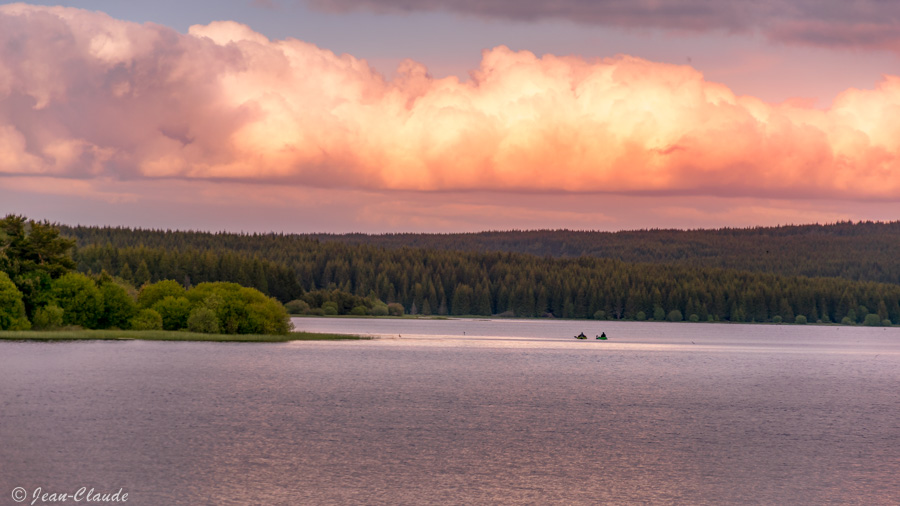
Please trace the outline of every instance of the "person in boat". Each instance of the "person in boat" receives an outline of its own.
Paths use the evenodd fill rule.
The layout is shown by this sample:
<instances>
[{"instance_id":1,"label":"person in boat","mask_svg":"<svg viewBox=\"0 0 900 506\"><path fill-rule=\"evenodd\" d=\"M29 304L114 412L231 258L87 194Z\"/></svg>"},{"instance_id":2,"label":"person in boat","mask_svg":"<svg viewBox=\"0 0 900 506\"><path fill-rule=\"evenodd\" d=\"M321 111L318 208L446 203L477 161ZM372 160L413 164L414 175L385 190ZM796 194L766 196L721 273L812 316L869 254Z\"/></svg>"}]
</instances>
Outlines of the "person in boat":
<instances>
[{"instance_id":1,"label":"person in boat","mask_svg":"<svg viewBox=\"0 0 900 506\"><path fill-rule=\"evenodd\" d=\"M600 335L595 338L602 340L607 340L607 337L604 331L603 333L602 331L601 335Z\"/></svg>"},{"instance_id":2,"label":"person in boat","mask_svg":"<svg viewBox=\"0 0 900 506\"><path fill-rule=\"evenodd\" d=\"M586 335L582 332L577 336L575 337L578 339L586 339Z\"/></svg>"}]
</instances>

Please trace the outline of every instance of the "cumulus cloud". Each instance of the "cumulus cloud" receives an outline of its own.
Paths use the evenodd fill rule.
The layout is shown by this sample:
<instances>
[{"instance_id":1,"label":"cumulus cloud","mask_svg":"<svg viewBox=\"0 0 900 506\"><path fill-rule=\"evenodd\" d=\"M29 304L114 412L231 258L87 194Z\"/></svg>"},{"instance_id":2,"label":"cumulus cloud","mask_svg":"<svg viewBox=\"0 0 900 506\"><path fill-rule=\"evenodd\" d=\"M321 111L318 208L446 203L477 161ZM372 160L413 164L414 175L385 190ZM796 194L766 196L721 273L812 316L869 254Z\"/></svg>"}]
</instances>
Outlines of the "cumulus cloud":
<instances>
[{"instance_id":1,"label":"cumulus cloud","mask_svg":"<svg viewBox=\"0 0 900 506\"><path fill-rule=\"evenodd\" d=\"M551 2L536 0L305 0L312 7L329 12L364 10L386 13L429 11L447 11L470 16L528 21L548 19L563 19L585 24L634 28L656 28L668 30L697 32L714 31L736 32L759 31L776 41L833 47L837 46L885 49L900 52L900 3L881 0L777 0L755 1L733 0L558 0Z\"/></svg>"},{"instance_id":2,"label":"cumulus cloud","mask_svg":"<svg viewBox=\"0 0 900 506\"><path fill-rule=\"evenodd\" d=\"M692 67L656 63L627 56L596 60L516 52L501 46L484 52L480 67L464 82L454 77L434 79L420 63L405 61L389 81L362 60L293 39L273 41L236 22L217 22L180 34L163 26L132 24L78 9L11 4L0 7L0 175L62 178L136 180L173 178L220 181L251 181L325 188L426 191L602 192L644 194L900 199L900 77L887 76L874 90L845 90L827 111L789 104L773 105L751 97L737 96L724 85L708 82Z\"/></svg>"}]
</instances>

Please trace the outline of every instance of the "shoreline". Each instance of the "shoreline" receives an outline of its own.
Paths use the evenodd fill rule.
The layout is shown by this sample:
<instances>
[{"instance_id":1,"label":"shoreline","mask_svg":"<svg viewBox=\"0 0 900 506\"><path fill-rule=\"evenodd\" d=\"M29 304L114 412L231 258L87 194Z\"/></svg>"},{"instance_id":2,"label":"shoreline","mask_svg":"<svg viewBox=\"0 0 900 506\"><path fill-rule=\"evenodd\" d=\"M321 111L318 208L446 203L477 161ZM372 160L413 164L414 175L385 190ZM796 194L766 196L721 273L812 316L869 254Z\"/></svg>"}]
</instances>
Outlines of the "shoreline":
<instances>
[{"instance_id":1,"label":"shoreline","mask_svg":"<svg viewBox=\"0 0 900 506\"><path fill-rule=\"evenodd\" d=\"M356 335L303 332L291 332L287 334L274 334L270 335L256 334L207 334L178 331L136 330L51 330L43 331L27 330L25 331L0 331L0 341L70 341L89 340L120 341L133 340L156 341L211 342L276 342L342 340L366 340L372 338Z\"/></svg>"}]
</instances>

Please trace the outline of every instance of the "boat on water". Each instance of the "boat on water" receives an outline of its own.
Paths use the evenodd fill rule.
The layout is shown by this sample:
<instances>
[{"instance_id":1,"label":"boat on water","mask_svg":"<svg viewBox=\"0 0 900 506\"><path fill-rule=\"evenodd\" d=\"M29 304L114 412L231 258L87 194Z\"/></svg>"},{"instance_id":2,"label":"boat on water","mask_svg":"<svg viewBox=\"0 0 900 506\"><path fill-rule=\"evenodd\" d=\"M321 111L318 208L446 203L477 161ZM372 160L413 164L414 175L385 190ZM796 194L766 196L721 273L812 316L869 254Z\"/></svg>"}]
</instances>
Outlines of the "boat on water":
<instances>
[{"instance_id":1,"label":"boat on water","mask_svg":"<svg viewBox=\"0 0 900 506\"><path fill-rule=\"evenodd\" d=\"M605 332L602 332L601 335L597 335L596 338L596 339L601 340L608 340L607 336L606 336Z\"/></svg>"},{"instance_id":2,"label":"boat on water","mask_svg":"<svg viewBox=\"0 0 900 506\"><path fill-rule=\"evenodd\" d=\"M579 335L575 336L573 336L577 339L587 339L587 337L582 331Z\"/></svg>"}]
</instances>

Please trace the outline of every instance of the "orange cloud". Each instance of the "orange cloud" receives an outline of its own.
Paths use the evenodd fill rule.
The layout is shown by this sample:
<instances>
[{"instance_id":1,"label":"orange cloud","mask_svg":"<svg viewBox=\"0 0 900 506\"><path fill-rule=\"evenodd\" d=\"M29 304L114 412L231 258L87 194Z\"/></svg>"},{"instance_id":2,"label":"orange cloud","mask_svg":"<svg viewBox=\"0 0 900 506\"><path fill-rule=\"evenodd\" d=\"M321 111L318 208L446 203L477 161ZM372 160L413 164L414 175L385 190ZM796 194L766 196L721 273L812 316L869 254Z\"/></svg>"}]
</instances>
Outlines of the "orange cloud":
<instances>
[{"instance_id":1,"label":"orange cloud","mask_svg":"<svg viewBox=\"0 0 900 506\"><path fill-rule=\"evenodd\" d=\"M225 181L263 181L314 187L421 191L610 192L614 193L772 197L824 197L900 199L900 77L888 76L873 90L845 90L826 111L789 103L776 105L736 94L690 67L656 63L624 55L601 60L545 56L499 47L484 52L482 61L469 80L431 78L421 64L406 60L389 81L362 60L331 52L295 39L273 41L241 24L227 21L192 27L187 35L156 25L136 25L78 9L11 4L0 7L0 174L51 177L141 179L174 178Z\"/></svg>"}]
</instances>

